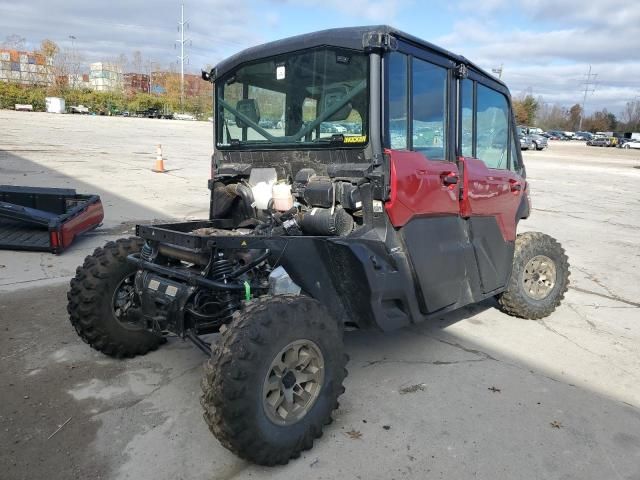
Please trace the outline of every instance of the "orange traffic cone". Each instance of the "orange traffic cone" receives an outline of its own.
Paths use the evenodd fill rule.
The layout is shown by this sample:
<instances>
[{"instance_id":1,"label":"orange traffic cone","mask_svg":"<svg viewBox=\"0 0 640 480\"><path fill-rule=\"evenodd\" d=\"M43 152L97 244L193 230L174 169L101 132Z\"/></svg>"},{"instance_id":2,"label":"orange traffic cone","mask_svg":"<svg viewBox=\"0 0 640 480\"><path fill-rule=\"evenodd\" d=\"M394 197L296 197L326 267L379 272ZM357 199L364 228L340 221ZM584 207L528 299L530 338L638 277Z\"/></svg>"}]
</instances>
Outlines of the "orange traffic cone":
<instances>
[{"instance_id":1,"label":"orange traffic cone","mask_svg":"<svg viewBox=\"0 0 640 480\"><path fill-rule=\"evenodd\" d=\"M166 171L164 167L164 163L162 153L162 148L160 144L158 144L157 147L157 151L155 165L152 171L158 173L165 173Z\"/></svg>"}]
</instances>

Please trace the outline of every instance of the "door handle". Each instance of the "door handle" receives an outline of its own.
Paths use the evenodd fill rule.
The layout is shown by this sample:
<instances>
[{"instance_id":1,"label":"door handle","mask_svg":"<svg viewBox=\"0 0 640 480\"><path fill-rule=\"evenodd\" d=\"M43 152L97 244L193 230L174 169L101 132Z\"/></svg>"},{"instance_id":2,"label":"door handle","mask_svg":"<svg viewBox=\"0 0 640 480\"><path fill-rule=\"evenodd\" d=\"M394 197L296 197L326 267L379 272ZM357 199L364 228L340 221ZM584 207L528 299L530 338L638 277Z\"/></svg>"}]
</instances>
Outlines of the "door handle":
<instances>
[{"instance_id":1,"label":"door handle","mask_svg":"<svg viewBox=\"0 0 640 480\"><path fill-rule=\"evenodd\" d=\"M509 180L510 186L511 193L512 192L520 192L522 189L522 184L516 180L511 179Z\"/></svg>"},{"instance_id":2,"label":"door handle","mask_svg":"<svg viewBox=\"0 0 640 480\"><path fill-rule=\"evenodd\" d=\"M445 186L452 186L457 184L459 180L459 177L454 172L450 172L442 175L442 181Z\"/></svg>"}]
</instances>

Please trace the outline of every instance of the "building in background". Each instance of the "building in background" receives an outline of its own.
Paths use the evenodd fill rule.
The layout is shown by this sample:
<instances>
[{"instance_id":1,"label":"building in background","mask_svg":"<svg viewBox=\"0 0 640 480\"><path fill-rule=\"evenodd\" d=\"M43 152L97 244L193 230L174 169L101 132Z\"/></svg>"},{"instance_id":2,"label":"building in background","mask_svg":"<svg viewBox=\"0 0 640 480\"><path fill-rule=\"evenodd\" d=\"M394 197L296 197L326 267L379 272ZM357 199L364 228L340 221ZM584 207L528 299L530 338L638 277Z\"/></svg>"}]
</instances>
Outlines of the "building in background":
<instances>
[{"instance_id":1,"label":"building in background","mask_svg":"<svg viewBox=\"0 0 640 480\"><path fill-rule=\"evenodd\" d=\"M125 73L123 77L124 85L124 90L126 94L131 95L137 93L150 93L150 79L149 75L137 73Z\"/></svg>"},{"instance_id":2,"label":"building in background","mask_svg":"<svg viewBox=\"0 0 640 480\"><path fill-rule=\"evenodd\" d=\"M122 91L123 85L123 76L121 66L111 63L97 62L91 64L89 78L91 89L98 91L115 92Z\"/></svg>"},{"instance_id":3,"label":"building in background","mask_svg":"<svg viewBox=\"0 0 640 480\"><path fill-rule=\"evenodd\" d=\"M55 77L53 71L53 59L45 56L39 53L4 49L0 49L0 81L11 82L27 85L43 85L48 86L53 84Z\"/></svg>"}]
</instances>

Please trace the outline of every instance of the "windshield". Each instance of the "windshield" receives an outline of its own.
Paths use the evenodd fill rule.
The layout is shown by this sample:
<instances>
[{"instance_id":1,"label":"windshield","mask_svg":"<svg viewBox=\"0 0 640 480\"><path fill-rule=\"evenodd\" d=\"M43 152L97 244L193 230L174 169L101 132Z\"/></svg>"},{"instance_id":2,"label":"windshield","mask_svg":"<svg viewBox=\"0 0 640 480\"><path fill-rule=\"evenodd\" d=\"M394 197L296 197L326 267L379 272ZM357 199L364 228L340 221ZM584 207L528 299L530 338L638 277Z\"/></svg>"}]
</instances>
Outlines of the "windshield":
<instances>
[{"instance_id":1,"label":"windshield","mask_svg":"<svg viewBox=\"0 0 640 480\"><path fill-rule=\"evenodd\" d=\"M218 147L227 148L258 147L307 147L328 145L363 146L367 141L368 103L368 58L365 54L336 48L322 48L278 56L238 68L216 81L216 103L217 107L216 130L216 142Z\"/></svg>"}]
</instances>

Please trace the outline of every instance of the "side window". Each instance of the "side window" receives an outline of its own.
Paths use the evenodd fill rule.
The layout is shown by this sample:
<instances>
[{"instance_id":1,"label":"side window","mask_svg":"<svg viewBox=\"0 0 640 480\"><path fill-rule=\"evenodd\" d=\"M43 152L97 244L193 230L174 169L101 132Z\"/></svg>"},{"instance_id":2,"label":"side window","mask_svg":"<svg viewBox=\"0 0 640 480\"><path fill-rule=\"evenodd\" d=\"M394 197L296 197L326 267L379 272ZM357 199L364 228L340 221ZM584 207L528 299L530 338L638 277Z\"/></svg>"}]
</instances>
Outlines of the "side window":
<instances>
[{"instance_id":1,"label":"side window","mask_svg":"<svg viewBox=\"0 0 640 480\"><path fill-rule=\"evenodd\" d=\"M482 160L489 168L504 169L508 168L508 154L507 156L509 130L508 125L509 112L507 100L502 94L495 91L478 83L477 88L477 110L476 114L477 134L476 157Z\"/></svg>"},{"instance_id":2,"label":"side window","mask_svg":"<svg viewBox=\"0 0 640 480\"><path fill-rule=\"evenodd\" d=\"M388 108L389 112L389 127L390 145L392 149L407 149L408 116L407 109L407 88L408 84L407 77L407 56L400 53L394 52L389 55L389 104Z\"/></svg>"},{"instance_id":3,"label":"side window","mask_svg":"<svg viewBox=\"0 0 640 480\"><path fill-rule=\"evenodd\" d=\"M444 160L446 149L446 111L447 73L446 69L418 59L413 59L413 96L412 100L413 110L412 127L413 139L413 149L422 153L429 159L438 160Z\"/></svg>"},{"instance_id":4,"label":"side window","mask_svg":"<svg viewBox=\"0 0 640 480\"><path fill-rule=\"evenodd\" d=\"M460 82L460 126L461 132L460 145L462 157L473 157L473 81L469 79L466 79Z\"/></svg>"}]
</instances>

